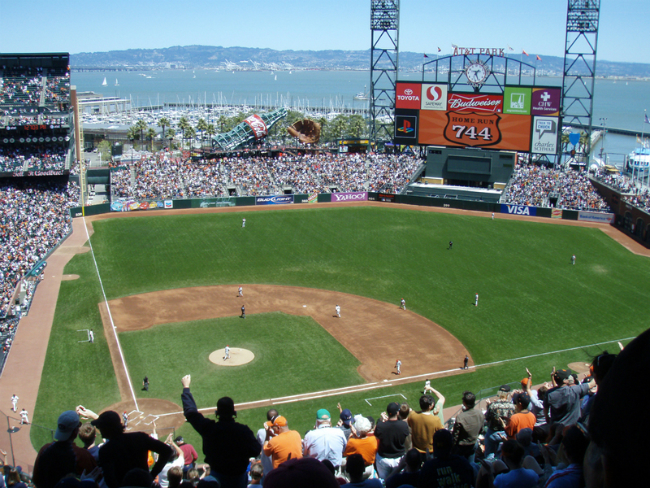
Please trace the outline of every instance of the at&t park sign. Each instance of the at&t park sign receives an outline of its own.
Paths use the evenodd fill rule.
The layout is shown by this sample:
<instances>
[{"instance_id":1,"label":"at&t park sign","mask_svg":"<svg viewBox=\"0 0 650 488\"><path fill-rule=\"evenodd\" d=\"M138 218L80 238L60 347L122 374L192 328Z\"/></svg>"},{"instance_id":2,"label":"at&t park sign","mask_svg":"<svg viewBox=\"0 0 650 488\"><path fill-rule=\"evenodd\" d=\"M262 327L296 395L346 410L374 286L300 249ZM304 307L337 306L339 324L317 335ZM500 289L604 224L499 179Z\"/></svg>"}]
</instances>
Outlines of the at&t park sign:
<instances>
[{"instance_id":1,"label":"at&t park sign","mask_svg":"<svg viewBox=\"0 0 650 488\"><path fill-rule=\"evenodd\" d=\"M487 55L492 56L505 57L505 48L486 48L464 47L454 46L453 56L472 55L478 54L479 55Z\"/></svg>"}]
</instances>

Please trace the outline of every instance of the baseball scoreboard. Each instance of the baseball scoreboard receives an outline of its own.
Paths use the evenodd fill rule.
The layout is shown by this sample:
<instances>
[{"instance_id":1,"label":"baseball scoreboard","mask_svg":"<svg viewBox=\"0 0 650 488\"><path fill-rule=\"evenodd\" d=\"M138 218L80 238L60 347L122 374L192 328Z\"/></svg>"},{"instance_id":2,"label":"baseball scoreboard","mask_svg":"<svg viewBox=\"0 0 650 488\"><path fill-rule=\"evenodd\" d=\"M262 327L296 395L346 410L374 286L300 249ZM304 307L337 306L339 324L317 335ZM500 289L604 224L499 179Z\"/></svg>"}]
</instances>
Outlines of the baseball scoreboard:
<instances>
[{"instance_id":1,"label":"baseball scoreboard","mask_svg":"<svg viewBox=\"0 0 650 488\"><path fill-rule=\"evenodd\" d=\"M556 154L560 130L561 88L537 86L504 86L502 93L455 92L450 90L451 85L446 83L402 82L396 83L395 118L395 143L403 145L431 145L451 147L466 147L526 152L537 154Z\"/></svg>"}]
</instances>

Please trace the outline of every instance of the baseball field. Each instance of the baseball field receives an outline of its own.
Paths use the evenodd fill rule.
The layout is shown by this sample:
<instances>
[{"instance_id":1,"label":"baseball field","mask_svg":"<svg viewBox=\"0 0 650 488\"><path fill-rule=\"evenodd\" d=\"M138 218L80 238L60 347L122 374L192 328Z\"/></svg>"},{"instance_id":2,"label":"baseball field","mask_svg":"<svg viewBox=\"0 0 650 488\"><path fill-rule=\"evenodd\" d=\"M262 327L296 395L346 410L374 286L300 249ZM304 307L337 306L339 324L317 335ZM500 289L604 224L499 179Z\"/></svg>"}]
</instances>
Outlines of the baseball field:
<instances>
[{"instance_id":1,"label":"baseball field","mask_svg":"<svg viewBox=\"0 0 650 488\"><path fill-rule=\"evenodd\" d=\"M192 374L192 390L199 406L211 414L218 397L229 395L239 404L239 420L257 431L272 403L301 434L313 426L316 409L325 407L336 416L337 405L377 417L389 401L404 399L415 406L426 378L447 397L447 405L459 404L462 393L522 379L527 366L539 382L547 381L552 366L565 367L572 362L585 362L605 348L613 350L647 328L644 305L650 278L650 260L629 251L596 226L557 225L549 220L494 219L470 213L454 214L402 206L299 206L261 211L246 208L190 213L123 214L87 219L93 250L75 255L64 270L67 279L61 285L33 422L53 427L60 412L82 404L97 412L109 407L132 412L132 419L157 419L158 427L172 426L198 448L200 441L180 415L181 376ZM227 346L251 352L255 358L245 364L226 366L209 361L210 354ZM31 429L32 444L37 448L50 439L43 430ZM82 342L84 329L94 330L95 343ZM393 367L397 358L402 360L402 376L395 376ZM471 357L469 371L460 371L465 353ZM142 377L149 377L149 391L142 391ZM407 312L399 308L400 298L406 299ZM336 304L341 305L341 318L335 317ZM244 297L236 296L239 285L244 288ZM242 304L246 306L246 319L240 317Z\"/></svg>"}]
</instances>

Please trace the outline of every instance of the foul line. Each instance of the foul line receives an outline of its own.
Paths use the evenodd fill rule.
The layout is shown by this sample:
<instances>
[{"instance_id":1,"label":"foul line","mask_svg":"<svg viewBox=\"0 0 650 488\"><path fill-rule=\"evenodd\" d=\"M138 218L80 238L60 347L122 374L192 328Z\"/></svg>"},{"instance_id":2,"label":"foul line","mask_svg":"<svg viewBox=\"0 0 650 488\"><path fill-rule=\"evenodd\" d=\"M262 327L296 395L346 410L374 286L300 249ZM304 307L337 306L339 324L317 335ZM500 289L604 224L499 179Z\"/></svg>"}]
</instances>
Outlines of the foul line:
<instances>
[{"instance_id":1,"label":"foul line","mask_svg":"<svg viewBox=\"0 0 650 488\"><path fill-rule=\"evenodd\" d=\"M417 379L426 378L452 373L460 373L460 368L456 368L446 370L398 378L380 383L375 382L328 390L276 398L271 398L248 402L238 403L234 407L253 407L258 404L270 404L274 405L292 403L351 393L355 393L393 386L400 383L407 383ZM469 366L467 371L499 364L518 361L527 359L561 353L619 342L631 340L636 337L618 339L548 352L480 364L480 365ZM159 414L160 417L182 414L184 412L180 411L163 414ZM213 407L200 408L198 411L211 411L215 409L214 405Z\"/></svg>"},{"instance_id":2,"label":"foul line","mask_svg":"<svg viewBox=\"0 0 650 488\"><path fill-rule=\"evenodd\" d=\"M129 373L122 350L121 345L116 330L108 301L105 292L92 245L85 218L83 215L83 220L88 242L98 278L105 304L116 342L129 387L136 410L140 410L138 404Z\"/></svg>"}]
</instances>

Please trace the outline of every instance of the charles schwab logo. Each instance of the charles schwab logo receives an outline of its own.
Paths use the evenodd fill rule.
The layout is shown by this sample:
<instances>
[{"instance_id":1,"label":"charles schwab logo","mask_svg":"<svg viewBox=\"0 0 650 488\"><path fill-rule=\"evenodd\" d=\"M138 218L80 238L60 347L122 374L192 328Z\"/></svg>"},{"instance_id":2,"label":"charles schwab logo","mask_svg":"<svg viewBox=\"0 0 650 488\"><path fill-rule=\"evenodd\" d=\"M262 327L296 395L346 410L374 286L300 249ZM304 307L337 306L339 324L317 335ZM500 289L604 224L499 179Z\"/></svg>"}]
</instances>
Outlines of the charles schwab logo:
<instances>
[{"instance_id":1,"label":"charles schwab logo","mask_svg":"<svg viewBox=\"0 0 650 488\"><path fill-rule=\"evenodd\" d=\"M356 201L363 201L367 200L367 192L356 192L352 193L332 193L332 202Z\"/></svg>"}]
</instances>

